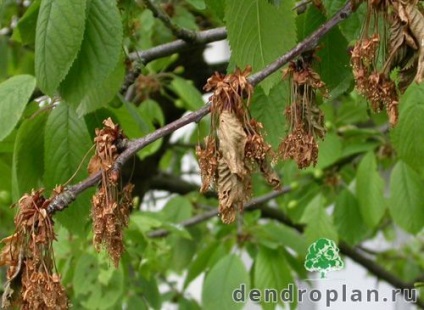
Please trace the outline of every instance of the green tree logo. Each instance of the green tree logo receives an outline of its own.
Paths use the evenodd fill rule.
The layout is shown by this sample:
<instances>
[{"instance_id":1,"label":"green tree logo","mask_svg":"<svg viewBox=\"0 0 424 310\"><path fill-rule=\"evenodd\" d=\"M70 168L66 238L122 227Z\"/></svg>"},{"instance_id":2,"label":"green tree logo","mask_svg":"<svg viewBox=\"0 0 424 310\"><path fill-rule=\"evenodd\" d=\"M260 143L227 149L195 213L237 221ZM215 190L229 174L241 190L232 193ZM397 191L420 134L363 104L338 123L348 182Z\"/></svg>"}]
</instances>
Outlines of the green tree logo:
<instances>
[{"instance_id":1,"label":"green tree logo","mask_svg":"<svg viewBox=\"0 0 424 310\"><path fill-rule=\"evenodd\" d=\"M321 278L325 278L328 271L333 271L342 269L345 265L339 255L339 250L334 241L325 238L321 238L309 246L308 251L304 264L305 268L309 271L319 271L321 274Z\"/></svg>"}]
</instances>

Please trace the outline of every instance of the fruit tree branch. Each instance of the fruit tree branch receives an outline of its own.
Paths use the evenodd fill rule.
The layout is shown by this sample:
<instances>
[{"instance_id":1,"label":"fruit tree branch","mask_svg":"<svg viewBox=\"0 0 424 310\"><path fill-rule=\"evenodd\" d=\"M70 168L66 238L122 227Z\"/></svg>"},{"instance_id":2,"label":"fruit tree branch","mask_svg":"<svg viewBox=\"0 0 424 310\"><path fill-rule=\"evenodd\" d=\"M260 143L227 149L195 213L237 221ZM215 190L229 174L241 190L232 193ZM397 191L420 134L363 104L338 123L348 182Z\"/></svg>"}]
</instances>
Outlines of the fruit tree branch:
<instances>
[{"instance_id":1,"label":"fruit tree branch","mask_svg":"<svg viewBox=\"0 0 424 310\"><path fill-rule=\"evenodd\" d=\"M262 70L248 78L249 82L254 86L302 53L313 48L324 35L339 23L348 17L353 11L349 0L342 9L337 12L334 16L292 49ZM113 168L120 170L125 162L135 155L138 151L157 140L192 122L198 122L211 111L209 102L204 107L162 127L151 133L141 138L132 141L128 143L128 147L119 156ZM63 193L55 197L48 208L48 212L53 213L56 211L60 211L67 207L81 192L97 183L100 179L101 174L98 173L73 186L68 187Z\"/></svg>"}]
</instances>

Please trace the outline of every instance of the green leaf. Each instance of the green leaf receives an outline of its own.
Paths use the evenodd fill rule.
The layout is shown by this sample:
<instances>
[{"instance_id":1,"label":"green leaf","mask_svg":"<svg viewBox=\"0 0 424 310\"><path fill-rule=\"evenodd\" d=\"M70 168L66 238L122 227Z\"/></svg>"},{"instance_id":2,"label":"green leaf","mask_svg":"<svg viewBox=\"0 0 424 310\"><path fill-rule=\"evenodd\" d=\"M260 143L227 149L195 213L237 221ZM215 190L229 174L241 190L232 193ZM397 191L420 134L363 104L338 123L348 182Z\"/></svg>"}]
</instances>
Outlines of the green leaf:
<instances>
[{"instance_id":1,"label":"green leaf","mask_svg":"<svg viewBox=\"0 0 424 310\"><path fill-rule=\"evenodd\" d=\"M338 235L334 226L331 218L326 211L324 207L324 198L322 194L318 194L308 205L304 211L303 216L302 214L301 222L307 224L305 231L305 236L308 243L311 243L315 241L320 238L327 238L336 242L337 244Z\"/></svg>"},{"instance_id":2,"label":"green leaf","mask_svg":"<svg viewBox=\"0 0 424 310\"><path fill-rule=\"evenodd\" d=\"M184 297L179 299L178 309L185 310L201 310L201 309L197 302L193 299L188 299Z\"/></svg>"},{"instance_id":3,"label":"green leaf","mask_svg":"<svg viewBox=\"0 0 424 310\"><path fill-rule=\"evenodd\" d=\"M399 161L395 166L391 174L390 181L390 194L389 207L390 213L396 224L408 232L414 234L418 233L423 228L424 218L424 181L417 173L406 164L401 161Z\"/></svg>"},{"instance_id":4,"label":"green leaf","mask_svg":"<svg viewBox=\"0 0 424 310\"><path fill-rule=\"evenodd\" d=\"M207 7L211 9L216 15L216 16L222 20L224 19L225 11L225 0L205 0Z\"/></svg>"},{"instance_id":5,"label":"green leaf","mask_svg":"<svg viewBox=\"0 0 424 310\"><path fill-rule=\"evenodd\" d=\"M289 267L282 249L270 249L266 247L260 247L255 261L254 270L254 287L264 293L265 289L273 288L277 289L278 292L287 288L289 284L293 285L294 281L291 275L291 271ZM271 300L268 302L264 302L264 296L261 296L262 305L263 309L274 309L277 301L281 302L281 298L277 292L276 301Z\"/></svg>"},{"instance_id":6,"label":"green leaf","mask_svg":"<svg viewBox=\"0 0 424 310\"><path fill-rule=\"evenodd\" d=\"M116 5L116 1L110 0L93 0L89 2L85 33L83 41L77 58L73 64L66 78L60 86L60 92L63 98L69 103L75 107L96 87L100 87L113 71L116 67L120 57L122 46L123 32L119 10Z\"/></svg>"},{"instance_id":7,"label":"green leaf","mask_svg":"<svg viewBox=\"0 0 424 310\"><path fill-rule=\"evenodd\" d=\"M151 307L151 308L148 309L154 308L152 309L161 309L161 305L162 301L160 292L159 291L159 285L156 280L153 276L148 279L142 276L140 276L140 286L142 290L143 294L143 304L147 301ZM139 304L135 307L131 309L139 309L141 305ZM132 308L127 308L130 309Z\"/></svg>"},{"instance_id":8,"label":"green leaf","mask_svg":"<svg viewBox=\"0 0 424 310\"><path fill-rule=\"evenodd\" d=\"M356 10L344 21L339 25L340 29L345 37L346 37L349 42L356 40L360 37L363 27L363 23L366 17L367 11L367 5L357 5ZM332 17L344 6L345 2L338 0L324 0L323 3L327 11L327 17Z\"/></svg>"},{"instance_id":9,"label":"green leaf","mask_svg":"<svg viewBox=\"0 0 424 310\"><path fill-rule=\"evenodd\" d=\"M424 84L420 83L421 84L413 83L412 83L401 97L399 107L401 117L403 113L411 107L414 106L418 105L423 106L424 104L421 98L424 94Z\"/></svg>"},{"instance_id":10,"label":"green leaf","mask_svg":"<svg viewBox=\"0 0 424 310\"><path fill-rule=\"evenodd\" d=\"M341 238L345 241L353 245L354 245L363 240L365 236L369 233L369 228L365 224L360 212L358 202L356 198L348 189L344 189L341 193L337 195L333 217L334 224L337 229Z\"/></svg>"},{"instance_id":11,"label":"green leaf","mask_svg":"<svg viewBox=\"0 0 424 310\"><path fill-rule=\"evenodd\" d=\"M44 0L41 4L36 29L35 52L35 71L38 85L42 91L52 96L70 69L72 64L76 58L82 42L84 33L86 13L86 0L77 0L73 1L65 0Z\"/></svg>"},{"instance_id":12,"label":"green leaf","mask_svg":"<svg viewBox=\"0 0 424 310\"><path fill-rule=\"evenodd\" d=\"M361 161L357 169L356 182L356 191L360 209L362 217L366 225L370 228L374 228L380 221L384 214L386 208L383 194L384 192L384 181L379 174L377 170L377 165L375 156L372 152L368 152Z\"/></svg>"},{"instance_id":13,"label":"green leaf","mask_svg":"<svg viewBox=\"0 0 424 310\"><path fill-rule=\"evenodd\" d=\"M11 180L12 176L12 166L11 168L10 164L7 164L2 160L0 158L0 175L4 176L0 179L0 190L4 190L8 192L11 192L12 188L12 184Z\"/></svg>"},{"instance_id":14,"label":"green leaf","mask_svg":"<svg viewBox=\"0 0 424 310\"><path fill-rule=\"evenodd\" d=\"M172 81L170 85L171 89L183 100L184 104L184 108L194 111L202 107L204 104L201 93L195 88L191 82L182 78L175 76Z\"/></svg>"},{"instance_id":15,"label":"green leaf","mask_svg":"<svg viewBox=\"0 0 424 310\"><path fill-rule=\"evenodd\" d=\"M283 54L295 45L296 41L295 13L292 9L294 5L294 1L290 0L278 8L263 0L245 0L242 4L237 0L227 0L225 17L228 34L228 39L232 50L231 63L243 69L248 65L252 66L253 72L259 71ZM261 83L261 85L266 95L268 95L271 89L281 78L281 72L276 72ZM281 29L282 33L274 30Z\"/></svg>"},{"instance_id":16,"label":"green leaf","mask_svg":"<svg viewBox=\"0 0 424 310\"><path fill-rule=\"evenodd\" d=\"M33 46L35 42L37 19L39 12L41 0L35 0L28 8L20 19L16 27L13 32L12 39L16 41L20 42L25 45L29 45Z\"/></svg>"},{"instance_id":17,"label":"green leaf","mask_svg":"<svg viewBox=\"0 0 424 310\"><path fill-rule=\"evenodd\" d=\"M197 256L193 260L189 266L187 275L184 282L184 289L198 276L202 273L207 271L210 267L214 265L218 257L224 257L225 251L222 245L218 242L213 242L202 250L198 251Z\"/></svg>"},{"instance_id":18,"label":"green leaf","mask_svg":"<svg viewBox=\"0 0 424 310\"><path fill-rule=\"evenodd\" d=\"M74 110L62 103L54 108L47 121L45 132L45 164L44 182L46 186L51 188L58 184L62 184L68 180L77 170L81 164L82 168L74 182L80 180L87 175L86 169L88 160L83 161L86 154L89 150L92 142L83 118L78 118Z\"/></svg>"},{"instance_id":19,"label":"green leaf","mask_svg":"<svg viewBox=\"0 0 424 310\"><path fill-rule=\"evenodd\" d=\"M83 118L79 118L71 107L62 103L54 108L47 121L45 131L45 149L44 164L45 168L44 177L44 185L50 189L54 188L57 184L63 184L69 180L76 172L77 174L72 183L81 180L87 176L86 168L88 163L89 156L86 156L92 142ZM73 203L72 207L58 216L59 222L72 232L82 234L85 228L82 222L75 221L76 216L82 219L87 219L89 215L89 193L84 193Z\"/></svg>"},{"instance_id":20,"label":"green leaf","mask_svg":"<svg viewBox=\"0 0 424 310\"><path fill-rule=\"evenodd\" d=\"M13 200L17 200L23 193L32 191L30 189L36 189L42 186L41 182L44 171L43 157L44 155L44 130L47 117L47 114L42 114L32 119L25 120L21 125L18 131L14 147L12 173L12 192Z\"/></svg>"},{"instance_id":21,"label":"green leaf","mask_svg":"<svg viewBox=\"0 0 424 310\"><path fill-rule=\"evenodd\" d=\"M304 236L294 229L282 224L278 224L271 222L266 224L257 226L253 231L253 235L259 239L259 242L266 240L274 242L279 246L283 246L288 247L293 250L297 253L301 255L305 254L309 245L305 240Z\"/></svg>"},{"instance_id":22,"label":"green leaf","mask_svg":"<svg viewBox=\"0 0 424 310\"><path fill-rule=\"evenodd\" d=\"M271 144L273 148L277 148L281 141L281 140L285 133L285 129L286 119L284 115L284 109L289 100L289 89L287 83L279 83L270 90L269 95L265 95L265 92L260 88L256 88L252 101L251 112L253 117L262 123L264 127L264 131L266 134L266 140Z\"/></svg>"},{"instance_id":23,"label":"green leaf","mask_svg":"<svg viewBox=\"0 0 424 310\"><path fill-rule=\"evenodd\" d=\"M34 77L29 75L16 75L1 83L0 86L0 141L2 140L10 134L20 119L27 103L35 87L36 82Z\"/></svg>"},{"instance_id":24,"label":"green leaf","mask_svg":"<svg viewBox=\"0 0 424 310\"><path fill-rule=\"evenodd\" d=\"M75 295L81 303L86 309L108 309L112 306L117 303L123 292L124 279L122 269L112 269L106 259L89 254L84 254L78 258L76 265L74 275L72 282Z\"/></svg>"},{"instance_id":25,"label":"green leaf","mask_svg":"<svg viewBox=\"0 0 424 310\"><path fill-rule=\"evenodd\" d=\"M205 3L205 1L203 0L188 0L186 1L190 4L195 8L199 10L204 10L206 8Z\"/></svg>"},{"instance_id":26,"label":"green leaf","mask_svg":"<svg viewBox=\"0 0 424 310\"><path fill-rule=\"evenodd\" d=\"M333 164L342 157L342 144L340 139L338 135L334 133L328 133L323 140L319 140L319 152L318 161L316 167L322 169L323 169Z\"/></svg>"},{"instance_id":27,"label":"green leaf","mask_svg":"<svg viewBox=\"0 0 424 310\"><path fill-rule=\"evenodd\" d=\"M117 66L109 76L97 87L90 89L85 97L83 98L76 111L79 116L85 115L103 107L106 107L109 102L113 99L118 92L122 84L124 78L125 72L124 66L122 62L118 62Z\"/></svg>"},{"instance_id":28,"label":"green leaf","mask_svg":"<svg viewBox=\"0 0 424 310\"><path fill-rule=\"evenodd\" d=\"M187 197L181 196L176 196L169 200L166 204L161 213L163 213L164 217L163 221L166 221L174 223L178 223L191 217L193 208L191 202Z\"/></svg>"},{"instance_id":29,"label":"green leaf","mask_svg":"<svg viewBox=\"0 0 424 310\"><path fill-rule=\"evenodd\" d=\"M243 283L248 291L249 287L249 275L241 259L236 254L231 254L222 258L210 271L207 275L204 282L202 292L202 308L207 310L209 309L213 310L217 309L224 310L235 310L244 308L242 303L235 303L232 298L234 290L238 289Z\"/></svg>"},{"instance_id":30,"label":"green leaf","mask_svg":"<svg viewBox=\"0 0 424 310\"><path fill-rule=\"evenodd\" d=\"M424 145L422 142L422 137L424 134L424 129L422 125L422 121L424 117L424 105L420 104L411 104L408 108L400 113L399 121L396 127L392 131L391 135L393 144L400 159L401 159L410 166L422 175L424 174ZM420 96L417 92L415 96ZM408 97L412 99L414 97Z\"/></svg>"},{"instance_id":31,"label":"green leaf","mask_svg":"<svg viewBox=\"0 0 424 310\"><path fill-rule=\"evenodd\" d=\"M172 256L170 263L169 268L181 274L187 267L191 262L196 252L196 245L194 241L187 238L178 236L178 235L173 234L169 236L169 244L172 249L171 257Z\"/></svg>"}]
</instances>

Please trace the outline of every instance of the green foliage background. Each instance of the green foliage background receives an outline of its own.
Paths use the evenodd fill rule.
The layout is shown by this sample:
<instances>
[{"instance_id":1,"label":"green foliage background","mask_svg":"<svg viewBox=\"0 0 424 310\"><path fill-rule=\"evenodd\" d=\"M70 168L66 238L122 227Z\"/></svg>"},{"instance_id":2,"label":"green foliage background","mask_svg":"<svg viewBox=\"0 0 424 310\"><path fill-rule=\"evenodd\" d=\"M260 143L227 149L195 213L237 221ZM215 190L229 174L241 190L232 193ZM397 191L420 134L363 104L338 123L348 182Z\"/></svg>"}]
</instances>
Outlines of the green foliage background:
<instances>
[{"instance_id":1,"label":"green foliage background","mask_svg":"<svg viewBox=\"0 0 424 310\"><path fill-rule=\"evenodd\" d=\"M185 228L177 224L218 206L215 197L198 194L199 184L182 179L183 175L199 175L182 164L184 159L194 160L194 146L209 130L209 121L207 117L191 132L175 142L164 138L144 148L128 166L128 174L136 184L136 202L142 206L134 210L125 237L126 250L119 268L115 270L103 253L96 254L91 244L92 235L89 216L91 190L83 194L66 210L55 216L58 237L54 247L57 267L75 309L159 309L167 302L176 304L183 309L242 309L242 304L233 305L230 293L243 282L251 288L284 288L295 279L307 277L303 264L308 245L319 238L327 238L356 246L382 233L389 243L395 240L398 228L410 235L409 242L398 248L374 254L374 260L404 281L415 281L424 271L423 245L424 203L424 126L424 85L412 85L401 98L399 123L395 129L388 128L386 115L372 115L366 102L355 92L349 60L349 47L358 37L365 9L361 6L348 20L328 33L320 42L319 59L315 68L330 89L330 99L319 99L326 118L327 136L321 143L317 167L299 171L293 162L279 163L276 167L284 183L293 187L288 193L272 200L270 206L288 217L292 227L277 218L265 217L261 210L244 212L241 224L224 225L216 218ZM45 187L47 196L55 185L64 183L83 165L72 182L77 183L87 177L85 155L90 152L95 128L101 127L101 121L110 116L120 124L129 138L138 138L202 106L202 86L215 69L251 66L255 73L292 48L335 13L345 3L340 0L324 0L325 13L310 5L304 14L296 14L294 1L236 0L176 0L172 2L172 21L179 26L196 31L226 25L232 54L228 64L208 65L202 59L203 45L190 53L161 58L144 65L138 60L131 64L127 55L138 50L145 50L177 39L150 11L130 0L33 0L28 7L11 0L3 0L0 7L0 56L0 238L12 234L14 209L8 207L33 188ZM289 102L289 89L278 71L256 87L251 112L264 126L269 142L275 149L286 133L284 109ZM120 92L127 71L136 67L159 86L149 94L138 92L129 98ZM200 304L185 291L199 275L205 275ZM264 195L272 190L258 177L254 176L254 196ZM167 200L163 209L151 207L161 202L155 190L165 190ZM169 278L173 273L184 277L183 288L179 290ZM149 233L158 229L167 229L172 233L162 238L152 238ZM246 253L255 263L245 267L240 253ZM294 225L304 225L303 234Z\"/></svg>"}]
</instances>

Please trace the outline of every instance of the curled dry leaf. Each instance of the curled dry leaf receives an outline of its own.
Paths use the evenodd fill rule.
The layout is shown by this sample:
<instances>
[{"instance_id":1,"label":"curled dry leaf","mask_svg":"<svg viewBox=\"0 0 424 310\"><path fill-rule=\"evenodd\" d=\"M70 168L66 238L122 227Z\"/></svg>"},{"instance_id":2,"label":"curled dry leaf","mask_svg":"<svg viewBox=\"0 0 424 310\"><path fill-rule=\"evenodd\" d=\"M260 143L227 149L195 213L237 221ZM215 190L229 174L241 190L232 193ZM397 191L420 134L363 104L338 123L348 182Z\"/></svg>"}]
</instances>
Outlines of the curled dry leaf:
<instances>
[{"instance_id":1,"label":"curled dry leaf","mask_svg":"<svg viewBox=\"0 0 424 310\"><path fill-rule=\"evenodd\" d=\"M245 176L247 172L245 165L245 149L247 137L242 124L233 113L225 110L219 115L219 124L218 135L222 156L232 173L239 175L241 177Z\"/></svg>"},{"instance_id":2,"label":"curled dry leaf","mask_svg":"<svg viewBox=\"0 0 424 310\"><path fill-rule=\"evenodd\" d=\"M423 45L424 39L424 17L417 5L418 1L400 1L401 4L399 8L403 8L407 17L409 29L412 35L417 43L418 49L418 59L417 70L416 75L414 79L417 83L421 83L424 78L424 49Z\"/></svg>"},{"instance_id":3,"label":"curled dry leaf","mask_svg":"<svg viewBox=\"0 0 424 310\"><path fill-rule=\"evenodd\" d=\"M234 173L232 173L227 163L222 156L218 161L218 185L219 211L222 222L228 224L234 222L237 211L241 211L243 208L243 204L249 200L250 196L250 180L244 179Z\"/></svg>"}]
</instances>

